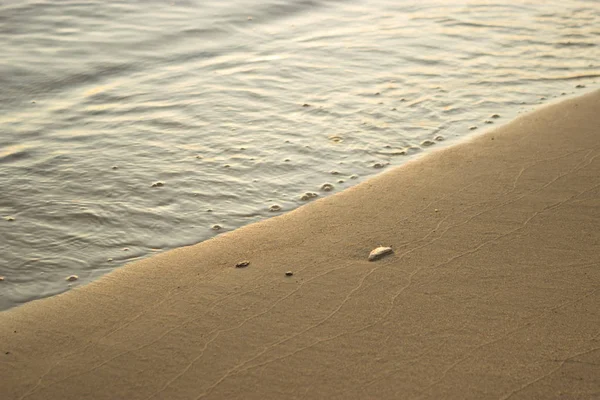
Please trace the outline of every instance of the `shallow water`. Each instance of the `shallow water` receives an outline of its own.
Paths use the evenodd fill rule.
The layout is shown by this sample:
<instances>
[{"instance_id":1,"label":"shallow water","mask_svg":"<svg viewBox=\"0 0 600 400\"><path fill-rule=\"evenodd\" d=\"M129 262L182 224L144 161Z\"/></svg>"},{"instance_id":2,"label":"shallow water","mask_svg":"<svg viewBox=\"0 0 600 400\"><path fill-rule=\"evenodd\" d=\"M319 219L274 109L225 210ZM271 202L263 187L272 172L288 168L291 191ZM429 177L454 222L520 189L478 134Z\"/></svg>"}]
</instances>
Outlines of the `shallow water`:
<instances>
[{"instance_id":1,"label":"shallow water","mask_svg":"<svg viewBox=\"0 0 600 400\"><path fill-rule=\"evenodd\" d=\"M222 232L290 210L307 202L300 199L305 192L334 193L427 150L426 139L436 148L493 125L485 122L503 123L521 111L563 94L577 92L576 86L597 87L600 75L600 1L499 2L482 1L347 1L304 0L166 1L46 1L0 2L0 251L0 310L63 291L89 281L125 263L170 248L202 241ZM319 190L324 182L335 185L332 192ZM75 284L64 281L71 273L80 276ZM281 211L269 212L271 205L281 205Z\"/></svg>"}]
</instances>

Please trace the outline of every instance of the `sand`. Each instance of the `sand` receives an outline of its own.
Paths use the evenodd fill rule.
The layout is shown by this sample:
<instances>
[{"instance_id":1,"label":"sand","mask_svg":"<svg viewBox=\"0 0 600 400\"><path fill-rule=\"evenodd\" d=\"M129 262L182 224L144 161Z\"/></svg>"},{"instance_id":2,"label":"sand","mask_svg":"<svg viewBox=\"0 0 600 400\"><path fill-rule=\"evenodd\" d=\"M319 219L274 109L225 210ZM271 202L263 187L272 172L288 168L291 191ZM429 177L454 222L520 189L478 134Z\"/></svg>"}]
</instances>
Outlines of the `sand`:
<instances>
[{"instance_id":1,"label":"sand","mask_svg":"<svg viewBox=\"0 0 600 400\"><path fill-rule=\"evenodd\" d=\"M29 303L0 314L0 399L400 399L586 399L600 398L600 90L590 94L541 109L476 138L430 154L335 195L314 202L292 212L220 236L194 246L178 249L123 267L93 283L55 297ZM395 251L378 261L368 261L369 252L379 246L391 246ZM243 268L234 267L241 261L250 262Z\"/></svg>"}]
</instances>

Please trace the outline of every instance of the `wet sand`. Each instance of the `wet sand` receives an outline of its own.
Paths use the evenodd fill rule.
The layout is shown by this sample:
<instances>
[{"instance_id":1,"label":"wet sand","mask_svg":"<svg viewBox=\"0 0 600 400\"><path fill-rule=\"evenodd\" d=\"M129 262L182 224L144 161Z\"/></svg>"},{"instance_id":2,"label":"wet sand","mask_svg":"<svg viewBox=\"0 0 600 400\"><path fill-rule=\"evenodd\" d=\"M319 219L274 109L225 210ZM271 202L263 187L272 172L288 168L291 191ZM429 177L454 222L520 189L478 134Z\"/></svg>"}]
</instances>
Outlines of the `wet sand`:
<instances>
[{"instance_id":1,"label":"wet sand","mask_svg":"<svg viewBox=\"0 0 600 400\"><path fill-rule=\"evenodd\" d=\"M469 141L430 154L331 197L321 199L282 216L254 224L191 247L181 248L126 266L93 283L52 298L36 301L0 314L0 398L7 399L281 399L285 398L372 399L420 398L475 399L598 398L600 388L600 91L539 110ZM375 261L368 261L369 252L379 246L391 246L395 251Z\"/></svg>"}]
</instances>

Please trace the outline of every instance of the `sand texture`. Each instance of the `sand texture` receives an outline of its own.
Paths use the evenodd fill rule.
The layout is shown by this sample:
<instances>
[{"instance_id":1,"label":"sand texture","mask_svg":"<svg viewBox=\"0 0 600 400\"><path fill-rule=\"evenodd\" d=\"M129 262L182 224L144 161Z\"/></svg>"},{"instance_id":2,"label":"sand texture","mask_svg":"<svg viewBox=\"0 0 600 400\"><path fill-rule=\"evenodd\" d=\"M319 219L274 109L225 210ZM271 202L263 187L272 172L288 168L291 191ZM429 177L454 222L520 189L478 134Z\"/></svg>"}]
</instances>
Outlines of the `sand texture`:
<instances>
[{"instance_id":1,"label":"sand texture","mask_svg":"<svg viewBox=\"0 0 600 400\"><path fill-rule=\"evenodd\" d=\"M600 398L600 91L533 112L489 133L423 157L338 194L317 201L285 215L254 224L191 247L178 249L126 266L93 283L52 298L33 302L0 314L0 399L108 399L583 399ZM368 261L369 253L378 246L391 246L394 252L376 261ZM250 264L236 268L244 260Z\"/></svg>"}]
</instances>

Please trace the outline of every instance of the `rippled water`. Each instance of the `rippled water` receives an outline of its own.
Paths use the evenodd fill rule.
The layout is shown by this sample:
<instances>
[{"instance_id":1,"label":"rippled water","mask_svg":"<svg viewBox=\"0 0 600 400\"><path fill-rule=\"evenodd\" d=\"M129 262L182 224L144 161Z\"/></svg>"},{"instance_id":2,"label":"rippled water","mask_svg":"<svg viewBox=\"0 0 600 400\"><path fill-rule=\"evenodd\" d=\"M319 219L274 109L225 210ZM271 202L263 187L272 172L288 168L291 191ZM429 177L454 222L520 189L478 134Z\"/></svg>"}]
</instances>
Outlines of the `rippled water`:
<instances>
[{"instance_id":1,"label":"rippled water","mask_svg":"<svg viewBox=\"0 0 600 400\"><path fill-rule=\"evenodd\" d=\"M563 93L571 94L577 85L595 87L600 73L600 2L592 1L354 1L299 0L167 1L45 1L0 1L0 239L0 309L68 290L67 275L78 274L80 285L124 263L166 249L202 241L217 234L300 206L305 191L327 195L319 187L330 182L336 192L391 165L399 165L434 142L436 148L488 126L484 121L502 123L521 111ZM282 211L269 212L271 205L281 205Z\"/></svg>"}]
</instances>

